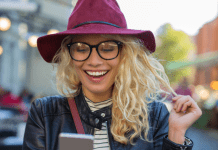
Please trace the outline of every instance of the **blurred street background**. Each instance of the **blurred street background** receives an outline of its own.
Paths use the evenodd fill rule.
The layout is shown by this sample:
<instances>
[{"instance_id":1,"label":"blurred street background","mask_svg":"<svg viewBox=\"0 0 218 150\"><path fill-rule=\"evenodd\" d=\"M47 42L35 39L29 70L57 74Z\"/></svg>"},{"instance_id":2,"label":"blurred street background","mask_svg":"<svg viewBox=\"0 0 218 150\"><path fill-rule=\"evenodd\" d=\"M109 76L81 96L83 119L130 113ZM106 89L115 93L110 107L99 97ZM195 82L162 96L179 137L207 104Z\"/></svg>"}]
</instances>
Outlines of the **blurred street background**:
<instances>
[{"instance_id":1,"label":"blurred street background","mask_svg":"<svg viewBox=\"0 0 218 150\"><path fill-rule=\"evenodd\" d=\"M169 0L117 0L127 20L128 28L146 30L151 30L155 35L157 49L153 55L162 63L169 78L171 85L177 94L190 95L197 103L202 110L203 114L187 131L186 136L190 138L194 141L194 146L193 150L217 150L218 144L218 8L218 4L217 0L185 0L181 1ZM68 19L77 1L78 0L0 0L0 150L9 149L21 149L26 121L31 104L36 98L58 94L55 84L55 70L52 65L45 62L41 57L38 51L36 42L37 38L44 35L57 33L66 30ZM169 96L165 103L170 112L172 108L171 99Z\"/></svg>"}]
</instances>

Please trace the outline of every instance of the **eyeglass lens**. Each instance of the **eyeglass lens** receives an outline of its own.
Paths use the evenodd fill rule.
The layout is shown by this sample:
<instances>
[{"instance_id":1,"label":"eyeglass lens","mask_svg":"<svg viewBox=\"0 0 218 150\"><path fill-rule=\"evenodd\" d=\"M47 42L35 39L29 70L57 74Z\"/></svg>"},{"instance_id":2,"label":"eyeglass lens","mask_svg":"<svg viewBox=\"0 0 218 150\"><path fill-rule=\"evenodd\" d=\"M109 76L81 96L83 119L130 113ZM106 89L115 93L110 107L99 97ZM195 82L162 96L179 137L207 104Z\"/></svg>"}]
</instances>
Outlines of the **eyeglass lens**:
<instances>
[{"instance_id":1,"label":"eyeglass lens","mask_svg":"<svg viewBox=\"0 0 218 150\"><path fill-rule=\"evenodd\" d=\"M98 47L98 50L101 57L105 59L112 59L116 57L118 53L118 47L117 43L110 41L108 42L101 43ZM90 49L89 45L88 45L84 43L73 43L75 44L71 45L70 49L70 53L73 58L77 60L83 60L87 59L87 58L90 54Z\"/></svg>"}]
</instances>

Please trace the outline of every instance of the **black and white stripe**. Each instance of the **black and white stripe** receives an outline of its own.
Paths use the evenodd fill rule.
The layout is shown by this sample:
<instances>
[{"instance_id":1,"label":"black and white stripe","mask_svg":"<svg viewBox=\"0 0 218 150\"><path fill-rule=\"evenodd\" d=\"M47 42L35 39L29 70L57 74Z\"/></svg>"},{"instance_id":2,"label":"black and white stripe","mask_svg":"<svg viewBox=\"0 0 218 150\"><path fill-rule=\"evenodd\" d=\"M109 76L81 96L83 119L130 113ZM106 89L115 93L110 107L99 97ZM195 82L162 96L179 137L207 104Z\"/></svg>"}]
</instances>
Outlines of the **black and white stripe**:
<instances>
[{"instance_id":1,"label":"black and white stripe","mask_svg":"<svg viewBox=\"0 0 218 150\"><path fill-rule=\"evenodd\" d=\"M103 123L102 124L102 129L100 130L96 128L95 127L94 136L94 144L93 149L96 150L110 150L110 147L108 139L107 126L106 122L105 122ZM88 104L90 108L93 112L100 109L104 107L110 106L112 104L112 100L111 98L105 101L95 103L86 97L85 96L86 101Z\"/></svg>"}]
</instances>

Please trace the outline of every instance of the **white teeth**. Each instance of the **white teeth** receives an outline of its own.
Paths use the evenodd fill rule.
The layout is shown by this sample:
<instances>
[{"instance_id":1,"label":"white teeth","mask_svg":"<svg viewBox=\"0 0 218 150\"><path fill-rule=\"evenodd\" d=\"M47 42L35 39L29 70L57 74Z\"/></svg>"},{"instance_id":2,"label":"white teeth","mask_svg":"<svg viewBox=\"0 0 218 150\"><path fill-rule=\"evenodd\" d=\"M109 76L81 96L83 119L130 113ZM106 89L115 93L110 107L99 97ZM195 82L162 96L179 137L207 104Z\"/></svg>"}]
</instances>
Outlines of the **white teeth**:
<instances>
[{"instance_id":1,"label":"white teeth","mask_svg":"<svg viewBox=\"0 0 218 150\"><path fill-rule=\"evenodd\" d=\"M94 72L86 71L86 73L92 76L100 76L105 74L109 71L96 72Z\"/></svg>"}]
</instances>

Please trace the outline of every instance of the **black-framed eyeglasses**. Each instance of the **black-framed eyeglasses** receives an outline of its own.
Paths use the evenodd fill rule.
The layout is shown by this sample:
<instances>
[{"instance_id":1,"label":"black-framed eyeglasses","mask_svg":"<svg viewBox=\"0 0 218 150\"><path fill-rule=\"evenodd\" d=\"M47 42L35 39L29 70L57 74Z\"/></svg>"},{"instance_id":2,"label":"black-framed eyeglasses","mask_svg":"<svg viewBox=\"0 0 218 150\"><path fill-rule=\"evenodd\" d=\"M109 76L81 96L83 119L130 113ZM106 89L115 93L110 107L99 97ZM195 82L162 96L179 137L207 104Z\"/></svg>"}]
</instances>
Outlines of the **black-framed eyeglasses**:
<instances>
[{"instance_id":1,"label":"black-framed eyeglasses","mask_svg":"<svg viewBox=\"0 0 218 150\"><path fill-rule=\"evenodd\" d=\"M109 60L115 59L119 54L120 48L121 50L122 42L111 40L107 41L104 41L96 45L90 45L84 42L78 42L70 43L67 45L69 52L70 55L73 60L78 61L83 61L87 60L90 56L93 48L96 48L96 50L98 54L102 59Z\"/></svg>"}]
</instances>

